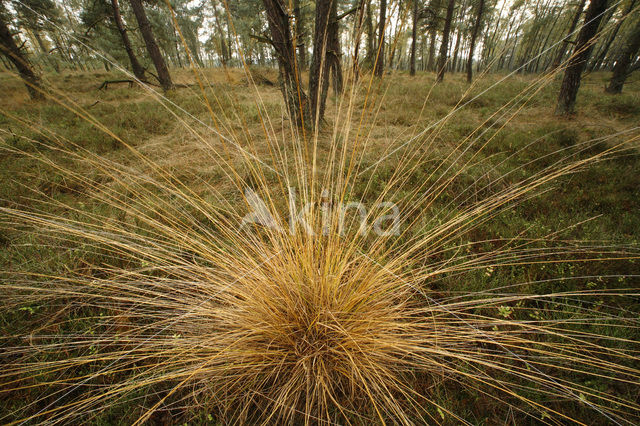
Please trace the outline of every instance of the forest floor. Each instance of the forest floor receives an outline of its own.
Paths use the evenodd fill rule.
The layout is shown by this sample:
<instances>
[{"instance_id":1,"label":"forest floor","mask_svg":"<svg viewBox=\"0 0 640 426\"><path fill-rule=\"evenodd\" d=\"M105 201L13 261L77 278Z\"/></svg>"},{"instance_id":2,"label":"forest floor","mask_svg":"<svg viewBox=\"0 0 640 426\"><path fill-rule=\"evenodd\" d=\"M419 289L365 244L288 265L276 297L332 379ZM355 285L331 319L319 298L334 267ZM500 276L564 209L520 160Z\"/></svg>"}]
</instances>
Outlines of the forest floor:
<instances>
[{"instance_id":1,"label":"forest floor","mask_svg":"<svg viewBox=\"0 0 640 426\"><path fill-rule=\"evenodd\" d=\"M84 209L83 180L71 182L55 173L54 162L93 182L100 172L63 152L42 149L37 142L52 138L96 154L145 173L149 171L117 137L198 192L206 191L198 182L206 181L240 204L242 197L204 153L207 149L224 149L223 142L208 131L208 126L220 128L222 133L236 135L236 140L259 141L264 138L263 123L276 135L286 135L290 127L284 116L282 97L277 85L248 85L241 70L213 70L204 71L209 87L205 90L218 122L213 121L192 74L187 70L173 70L175 82L189 86L172 90L166 97L189 113L178 118L146 91L120 83L98 91L102 81L120 78L113 73L100 72L49 74L45 79L56 91L57 101L31 102L21 82L7 74L0 74L0 207L26 205L56 214L64 214L56 204L44 200L58 200ZM368 136L368 147L362 165L373 164L384 157L370 181L381 185L393 171L401 152L383 157L423 129L443 118L457 105L468 103L435 134L434 157L441 159L472 131L497 123L501 131L493 134L488 148L473 152L477 166L467 169L456 185L449 186L450 196L494 167L500 175L517 168L520 179L539 171L539 165L528 167L526 162L554 153L568 146L630 129L640 124L640 80L629 82L620 96L605 95L603 88L609 75L600 72L586 76L577 99L577 114L568 120L553 115L559 78L537 91L512 119L493 114L520 94L540 76L515 75L494 86L505 74L484 75L469 93L464 74L446 75L445 82L434 87L432 73L413 77L401 72L387 76L382 82L373 79L362 132ZM593 165L583 172L562 178L552 191L545 192L474 230L470 238L484 239L525 233L535 238L566 227L565 238L637 245L640 241L640 157L635 150L627 155ZM547 277L588 275L602 277L594 280L574 280L552 284L564 288L606 288L610 286L632 286L628 279L609 276L640 274L640 266L632 262L594 262L523 266L479 275L475 281L452 281L446 284L464 291L499 285L521 277L539 281ZM0 270L56 271L99 263L88 254L63 252L9 226L0 226ZM494 402L467 404L486 397L457 392L454 385L439 396L442 406L449 407L474 423L495 424ZM336 98L329 95L326 123L319 135L319 148L328 147L330 139L345 129L333 126L340 117L335 108ZM0 318L0 327L15 334L28 329L31 308ZM424 163L407 182L418 182L428 176L430 163ZM20 402L12 398L0 402L0 410L19 407ZM259 71L274 84L278 80L274 70ZM53 159L49 165L16 151ZM364 95L359 93L354 104L356 110L366 104ZM84 110L84 119L62 104L73 105ZM128 411L104 414L114 420ZM257 145L258 155L266 154L267 147ZM348 124L355 135L358 119ZM239 156L230 155L229 160L241 163ZM201 138L185 130L188 124ZM548 291L547 284L539 284L539 291ZM32 123L26 127L19 119ZM94 126L92 119L105 127Z\"/></svg>"}]
</instances>

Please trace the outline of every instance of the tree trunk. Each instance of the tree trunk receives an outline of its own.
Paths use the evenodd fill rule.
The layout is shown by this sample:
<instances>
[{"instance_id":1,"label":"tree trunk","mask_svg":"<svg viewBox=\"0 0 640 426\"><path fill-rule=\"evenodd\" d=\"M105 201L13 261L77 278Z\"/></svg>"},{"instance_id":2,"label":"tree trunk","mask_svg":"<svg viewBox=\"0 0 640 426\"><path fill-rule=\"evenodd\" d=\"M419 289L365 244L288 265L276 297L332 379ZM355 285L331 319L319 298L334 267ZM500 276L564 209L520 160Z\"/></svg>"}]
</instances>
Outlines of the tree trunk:
<instances>
[{"instance_id":1,"label":"tree trunk","mask_svg":"<svg viewBox=\"0 0 640 426\"><path fill-rule=\"evenodd\" d=\"M58 37L57 37L55 33L49 33L54 43L54 48L50 51L56 51L59 55L63 63L65 62L75 67L73 60L70 55L70 53L66 50L62 40Z\"/></svg>"},{"instance_id":2,"label":"tree trunk","mask_svg":"<svg viewBox=\"0 0 640 426\"><path fill-rule=\"evenodd\" d=\"M171 30L172 28L174 41L175 59L177 59L173 61L174 65L176 64L176 60L177 60L177 64L180 68L184 68L182 60L180 54L180 47L179 38L177 33L175 29L172 24ZM169 58L170 57L171 57L170 53L166 51L165 52ZM187 64L188 62L188 54L185 53L186 58Z\"/></svg>"},{"instance_id":3,"label":"tree trunk","mask_svg":"<svg viewBox=\"0 0 640 426\"><path fill-rule=\"evenodd\" d=\"M450 69L452 73L456 73L456 67L458 60L459 49L462 31L458 30L457 32L453 58Z\"/></svg>"},{"instance_id":4,"label":"tree trunk","mask_svg":"<svg viewBox=\"0 0 640 426\"><path fill-rule=\"evenodd\" d=\"M473 74L473 58L476 40L480 29L482 18L484 11L484 0L479 0L478 6L478 10L476 16L476 20L472 31L472 35L470 43L469 53L467 63L467 70L466 68L467 76L467 82L470 83L472 82Z\"/></svg>"},{"instance_id":5,"label":"tree trunk","mask_svg":"<svg viewBox=\"0 0 640 426\"><path fill-rule=\"evenodd\" d=\"M486 65L493 60L494 53L496 48L496 38L498 34L498 31L500 28L502 14L507 2L503 2L495 20L495 25L491 36L485 34L485 40L488 43L483 43L483 47L481 57L478 61L478 69L481 63ZM512 24L511 16L514 14L515 10L512 8L507 18L509 23L509 31L507 31L507 36L504 40L509 41L509 34Z\"/></svg>"},{"instance_id":6,"label":"tree trunk","mask_svg":"<svg viewBox=\"0 0 640 426\"><path fill-rule=\"evenodd\" d=\"M376 54L376 60L374 68L374 74L379 77L382 76L384 68L384 39L386 23L386 12L387 0L381 0L380 5L380 19L378 31L378 42Z\"/></svg>"},{"instance_id":7,"label":"tree trunk","mask_svg":"<svg viewBox=\"0 0 640 426\"><path fill-rule=\"evenodd\" d=\"M137 21L146 46L158 74L158 78L161 85L164 90L168 90L172 88L173 84L166 64L163 58L152 31L152 29L143 7L141 0L130 0L131 5Z\"/></svg>"},{"instance_id":8,"label":"tree trunk","mask_svg":"<svg viewBox=\"0 0 640 426\"><path fill-rule=\"evenodd\" d=\"M515 14L512 12L507 18L509 22L505 39L505 44L502 50L502 53L498 61L497 68L499 70L503 69L506 61L509 48L508 48L512 38L512 30L515 25L517 20L517 16L512 16ZM489 59L483 56L482 61L478 61L484 64L488 63ZM516 36L520 27L517 27L515 32ZM493 49L491 53L491 56L494 56Z\"/></svg>"},{"instance_id":9,"label":"tree trunk","mask_svg":"<svg viewBox=\"0 0 640 426\"><path fill-rule=\"evenodd\" d=\"M553 63L552 68L554 70L558 68L562 62L563 59L566 52L566 47L569 42L569 38L573 32L574 32L580 17L583 11L586 0L581 0L577 8L569 29L565 38L559 48L558 53Z\"/></svg>"},{"instance_id":10,"label":"tree trunk","mask_svg":"<svg viewBox=\"0 0 640 426\"><path fill-rule=\"evenodd\" d=\"M547 62L548 56L553 56L553 52L549 52L548 45L552 34L554 34L560 15L559 13L555 13L553 23L543 41L537 46L536 50L535 61L531 61L529 65L529 71L532 72L537 73L539 69L541 62ZM547 55L545 55L545 51L550 53ZM544 61L541 60L544 58Z\"/></svg>"},{"instance_id":11,"label":"tree trunk","mask_svg":"<svg viewBox=\"0 0 640 426\"><path fill-rule=\"evenodd\" d=\"M640 48L640 21L635 23L635 25L627 42L621 53L618 57L615 65L613 69L613 74L608 87L606 88L606 92L614 94L618 94L621 93L626 79L630 73L630 68L632 61L636 58Z\"/></svg>"},{"instance_id":12,"label":"tree trunk","mask_svg":"<svg viewBox=\"0 0 640 426\"><path fill-rule=\"evenodd\" d=\"M329 18L328 31L327 50L328 66L331 72L332 82L334 90L334 94L337 96L341 94L343 90L343 79L341 61L341 50L339 24L337 14L337 0L332 0Z\"/></svg>"},{"instance_id":13,"label":"tree trunk","mask_svg":"<svg viewBox=\"0 0 640 426\"><path fill-rule=\"evenodd\" d=\"M375 37L371 7L371 1L367 0L367 6L365 18L365 22L367 34L367 50L366 61L368 66L372 68L375 60Z\"/></svg>"},{"instance_id":14,"label":"tree trunk","mask_svg":"<svg viewBox=\"0 0 640 426\"><path fill-rule=\"evenodd\" d=\"M315 25L313 43L313 53L309 73L309 93L311 105L311 111L314 123L322 121L326 102L328 80L329 80L328 51L327 46L329 37L328 33L331 5L338 0L317 0L315 10Z\"/></svg>"},{"instance_id":15,"label":"tree trunk","mask_svg":"<svg viewBox=\"0 0 640 426\"><path fill-rule=\"evenodd\" d=\"M31 98L35 100L44 98L42 91L42 87L40 79L35 73L31 64L17 45L6 22L5 23L1 14L0 16L0 50L13 64L16 68L20 76L23 80Z\"/></svg>"},{"instance_id":16,"label":"tree trunk","mask_svg":"<svg viewBox=\"0 0 640 426\"><path fill-rule=\"evenodd\" d=\"M365 0L359 0L359 8L356 23L354 27L354 52L352 60L353 64L352 63L353 69L354 81L357 81L359 77L359 54L361 39L362 31L362 27L364 22L365 4Z\"/></svg>"},{"instance_id":17,"label":"tree trunk","mask_svg":"<svg viewBox=\"0 0 640 426\"><path fill-rule=\"evenodd\" d=\"M125 49L131 64L133 73L138 80L145 81L145 72L134 53L133 49L121 16L118 0L111 0L113 11L113 18L122 40Z\"/></svg>"},{"instance_id":18,"label":"tree trunk","mask_svg":"<svg viewBox=\"0 0 640 426\"><path fill-rule=\"evenodd\" d=\"M421 52L420 69L424 72L427 68L426 60L427 58L426 50L427 42L427 38L426 34L421 35L420 52Z\"/></svg>"},{"instance_id":19,"label":"tree trunk","mask_svg":"<svg viewBox=\"0 0 640 426\"><path fill-rule=\"evenodd\" d=\"M301 83L300 71L295 65L296 61L289 22L289 14L284 0L263 0L266 11L268 23L279 67L279 82L290 118L299 125L313 127L308 100Z\"/></svg>"},{"instance_id":20,"label":"tree trunk","mask_svg":"<svg viewBox=\"0 0 640 426\"><path fill-rule=\"evenodd\" d=\"M227 33L226 41L227 45L227 50L229 57L229 61L233 61L233 42L234 38L232 35L232 25L229 11L228 11L225 6L225 17ZM222 3L225 4L227 3Z\"/></svg>"},{"instance_id":21,"label":"tree trunk","mask_svg":"<svg viewBox=\"0 0 640 426\"><path fill-rule=\"evenodd\" d=\"M229 53L227 49L227 45L226 40L224 35L225 33L221 25L217 8L215 4L213 4L214 17L215 23L219 33L220 53L222 66L226 68L229 57Z\"/></svg>"},{"instance_id":22,"label":"tree trunk","mask_svg":"<svg viewBox=\"0 0 640 426\"><path fill-rule=\"evenodd\" d=\"M306 48L302 37L304 30L304 25L303 16L300 7L300 0L293 0L294 13L295 19L295 42L298 52L298 62L300 69L306 68Z\"/></svg>"},{"instance_id":23,"label":"tree trunk","mask_svg":"<svg viewBox=\"0 0 640 426\"><path fill-rule=\"evenodd\" d=\"M419 13L419 5L418 0L413 0L413 9L412 16L413 20L412 27L412 39L410 59L410 75L415 75L416 71L415 63L416 59L417 28L419 19L418 15Z\"/></svg>"},{"instance_id":24,"label":"tree trunk","mask_svg":"<svg viewBox=\"0 0 640 426\"><path fill-rule=\"evenodd\" d=\"M630 13L633 9L637 0L631 0L621 18L617 23L612 33L607 41L597 56L597 57L590 69L595 70L599 69L606 57L610 47L613 42L614 41L621 26L626 20Z\"/></svg>"},{"instance_id":25,"label":"tree trunk","mask_svg":"<svg viewBox=\"0 0 640 426\"><path fill-rule=\"evenodd\" d=\"M539 33L541 30L541 26L535 26L533 33L526 30L522 39L522 43L518 50L519 52L519 59L516 68L519 73L524 73L529 57L533 56L534 46L537 42ZM541 0L537 0L533 15L542 19L546 16L545 10L546 11L547 2L541 6Z\"/></svg>"},{"instance_id":26,"label":"tree trunk","mask_svg":"<svg viewBox=\"0 0 640 426\"><path fill-rule=\"evenodd\" d=\"M573 113L577 94L580 85L582 73L586 66L593 49L593 45L595 41L603 14L607 7L607 0L591 0L585 16L584 24L578 36L573 54L565 71L564 76L559 94L556 110L556 115L565 115Z\"/></svg>"},{"instance_id":27,"label":"tree trunk","mask_svg":"<svg viewBox=\"0 0 640 426\"><path fill-rule=\"evenodd\" d=\"M440 48L439 57L437 67L437 82L442 82L443 80L446 67L448 52L448 48L451 25L455 3L455 0L449 0L447 10L444 26L443 33L443 39Z\"/></svg>"},{"instance_id":28,"label":"tree trunk","mask_svg":"<svg viewBox=\"0 0 640 426\"><path fill-rule=\"evenodd\" d=\"M42 54L46 57L46 61L50 64L57 73L60 73L60 68L58 63L55 58L50 57L49 53L50 49L46 42L42 37L38 30L33 30L32 33L35 40L39 47Z\"/></svg>"},{"instance_id":29,"label":"tree trunk","mask_svg":"<svg viewBox=\"0 0 640 426\"><path fill-rule=\"evenodd\" d=\"M437 26L439 11L441 0L431 0L430 5L433 15L430 25L429 32L429 52L428 56L427 69L431 71L435 70L435 50L436 36L438 25Z\"/></svg>"}]
</instances>

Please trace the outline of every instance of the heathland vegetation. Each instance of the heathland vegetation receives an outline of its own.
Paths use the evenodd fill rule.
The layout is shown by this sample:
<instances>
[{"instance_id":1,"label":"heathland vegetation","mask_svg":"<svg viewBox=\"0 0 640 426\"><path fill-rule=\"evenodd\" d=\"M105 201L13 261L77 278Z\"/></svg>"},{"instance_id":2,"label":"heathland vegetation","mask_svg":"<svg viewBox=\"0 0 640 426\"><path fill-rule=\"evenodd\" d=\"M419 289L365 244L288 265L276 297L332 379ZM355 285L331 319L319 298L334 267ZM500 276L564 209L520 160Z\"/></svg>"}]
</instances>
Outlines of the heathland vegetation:
<instances>
[{"instance_id":1,"label":"heathland vegetation","mask_svg":"<svg viewBox=\"0 0 640 426\"><path fill-rule=\"evenodd\" d=\"M1 423L180 424L538 424L637 424L640 420L640 82L640 4L635 0L512 0L350 0L282 1L0 0L0 419Z\"/></svg>"}]
</instances>

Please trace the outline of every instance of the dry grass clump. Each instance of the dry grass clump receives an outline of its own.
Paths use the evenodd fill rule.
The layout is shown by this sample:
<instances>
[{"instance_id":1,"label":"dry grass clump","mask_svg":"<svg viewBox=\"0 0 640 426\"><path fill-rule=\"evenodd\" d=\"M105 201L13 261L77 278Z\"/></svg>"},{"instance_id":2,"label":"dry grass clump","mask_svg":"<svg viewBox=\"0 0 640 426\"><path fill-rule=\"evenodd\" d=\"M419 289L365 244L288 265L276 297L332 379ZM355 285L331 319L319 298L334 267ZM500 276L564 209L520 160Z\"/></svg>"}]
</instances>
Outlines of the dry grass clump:
<instances>
[{"instance_id":1,"label":"dry grass clump","mask_svg":"<svg viewBox=\"0 0 640 426\"><path fill-rule=\"evenodd\" d=\"M637 284L609 287L592 282L593 274L544 276L541 269L574 264L616 262L627 265L608 279L637 278L630 265L640 256L637 242L620 244L561 236L566 229L540 229L532 236L518 223L512 236L484 226L548 190L550 185L592 166L630 155L640 136L635 126L599 138L552 145L543 153L519 161L536 140L484 154L513 119L553 78L543 75L524 83L492 113L458 136L454 116L475 87L433 89L444 95L455 92L459 103L424 129L396 123L401 130L374 127L389 87L371 89L373 80L351 86L329 114L336 121L311 135L292 127L257 100L249 106L233 104L234 94L207 89L185 100L195 112L184 111L150 88L147 94L159 105L152 117L173 117L189 146L211 167L204 174L147 153L149 143L138 149L86 109L55 90L49 98L114 140L122 151L113 157L98 154L78 140L52 131L36 120L7 111L2 115L25 130L14 138L29 145L4 144L3 154L36 164L56 177L56 191L26 188L29 195L0 207L4 229L24 237L31 251L4 271L2 319L13 328L3 339L0 376L5 409L0 420L10 422L126 422L203 421L202 412L227 423L351 424L468 422L486 420L475 409L492 403L493 421L507 417L559 424L566 422L634 423L640 420L638 353ZM395 209L401 224L396 234L371 233L371 222ZM260 140L243 124L243 109L256 118L265 137ZM362 232L357 208L347 216L341 206L364 202L367 232ZM248 211L268 219L261 226L244 223ZM231 105L224 122L214 112L226 105ZM385 133L383 147L370 136ZM203 122L199 114L211 113L211 122ZM393 110L386 116L392 123L398 116ZM423 108L411 120L421 121Z\"/></svg>"},{"instance_id":2,"label":"dry grass clump","mask_svg":"<svg viewBox=\"0 0 640 426\"><path fill-rule=\"evenodd\" d=\"M444 383L455 383L519 412L540 419L577 420L561 408L579 403L602 418L620 422L636 418L640 408L634 398L591 387L582 381L596 376L612 386L631 385L640 379L636 363L639 346L633 338L614 334L622 326L635 333L638 320L623 311L605 311L589 300L633 296L633 290L575 290L535 294L525 290L529 282L460 293L430 290L430 282L447 271L492 270L494 266L541 261L551 264L561 249L578 258L604 253L623 259L633 255L634 248L577 245L525 249L527 242L502 250L493 249L478 255L461 255L459 248L430 251L433 261L422 267L415 253L427 240L421 240L395 254L382 242L388 238L358 238L351 228L347 233L328 232L320 209L310 209L308 219L315 233L283 232L284 222L272 230L248 226L215 236L184 226L193 216L160 215L160 199L156 199L155 214L143 213L143 205L129 199L121 204L112 199L112 208L135 212L138 220L153 224L154 237L140 232L144 227L129 232L125 222L95 223L31 212L2 209L15 223L27 221L60 243L77 238L101 249L105 257L100 265L87 265L60 276L32 272L16 273L4 287L11 296L4 308L43 307L28 335L16 335L7 340L2 356L8 361L2 371L3 391L28 397L28 404L9 414L8 420L62 422L91 419L106 409L117 410L121 405L138 407L126 417L137 423L162 420L157 413L202 409L229 423L399 423L463 421L456 410L437 398L437 389ZM433 245L442 236L436 233L430 241ZM192 209L203 208L192 198Z\"/></svg>"}]
</instances>

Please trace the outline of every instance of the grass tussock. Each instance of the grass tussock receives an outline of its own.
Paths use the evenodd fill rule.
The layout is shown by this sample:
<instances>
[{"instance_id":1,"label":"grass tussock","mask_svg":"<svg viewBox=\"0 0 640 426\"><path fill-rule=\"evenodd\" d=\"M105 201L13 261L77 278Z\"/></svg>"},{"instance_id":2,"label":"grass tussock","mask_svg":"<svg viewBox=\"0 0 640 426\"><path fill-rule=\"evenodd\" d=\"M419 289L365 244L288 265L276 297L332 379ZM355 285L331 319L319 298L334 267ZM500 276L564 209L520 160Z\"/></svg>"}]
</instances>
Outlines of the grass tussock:
<instances>
[{"instance_id":1,"label":"grass tussock","mask_svg":"<svg viewBox=\"0 0 640 426\"><path fill-rule=\"evenodd\" d=\"M198 423L382 424L523 422L625 424L639 421L638 229L636 177L638 129L620 115L601 116L597 97L587 89L583 114L571 122L554 118L547 105L557 84L552 78L517 76L500 84L502 76L486 76L469 88L460 75L433 87L432 76L393 75L387 80L351 84L344 95L331 101L326 126L312 134L303 134L284 119L278 87L249 85L241 71L201 71L209 86L203 92L187 87L162 95L140 88L92 91L101 78L88 74L64 76L51 100L40 104L14 103L1 114L3 179L1 207L4 293L0 404L5 422ZM265 227L244 222L250 212L258 212ZM191 82L185 72L177 81Z\"/></svg>"}]
</instances>

